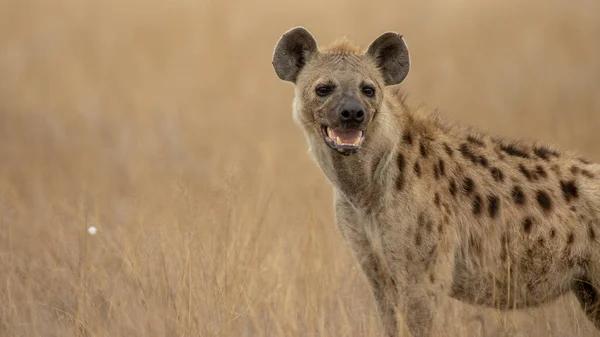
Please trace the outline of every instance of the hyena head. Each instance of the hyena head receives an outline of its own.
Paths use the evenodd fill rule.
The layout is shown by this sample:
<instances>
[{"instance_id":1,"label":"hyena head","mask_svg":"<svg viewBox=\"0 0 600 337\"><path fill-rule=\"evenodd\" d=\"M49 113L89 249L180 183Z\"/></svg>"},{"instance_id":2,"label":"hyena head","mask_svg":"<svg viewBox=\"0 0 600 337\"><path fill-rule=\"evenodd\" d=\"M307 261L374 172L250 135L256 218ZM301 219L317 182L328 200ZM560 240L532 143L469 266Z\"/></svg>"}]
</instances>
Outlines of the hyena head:
<instances>
[{"instance_id":1,"label":"hyena head","mask_svg":"<svg viewBox=\"0 0 600 337\"><path fill-rule=\"evenodd\" d=\"M353 154L360 150L364 143L369 141L369 126L378 113L383 101L384 87L402 82L408 74L410 63L408 49L401 35L393 32L384 33L374 40L364 52L346 42L337 43L320 51L313 36L304 27L296 27L284 33L275 47L272 64L279 79L295 83L294 119L304 130L311 141L311 146L327 144L330 148L345 155Z\"/></svg>"}]
</instances>

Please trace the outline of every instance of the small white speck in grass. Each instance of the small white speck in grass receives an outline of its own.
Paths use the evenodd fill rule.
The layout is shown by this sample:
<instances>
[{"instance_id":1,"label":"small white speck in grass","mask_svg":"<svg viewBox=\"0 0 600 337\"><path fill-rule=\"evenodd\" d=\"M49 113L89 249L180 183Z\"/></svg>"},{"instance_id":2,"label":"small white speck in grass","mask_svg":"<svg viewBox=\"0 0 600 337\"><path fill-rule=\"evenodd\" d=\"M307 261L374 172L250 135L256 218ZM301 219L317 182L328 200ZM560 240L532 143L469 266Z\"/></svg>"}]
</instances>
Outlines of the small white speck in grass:
<instances>
[{"instance_id":1,"label":"small white speck in grass","mask_svg":"<svg viewBox=\"0 0 600 337\"><path fill-rule=\"evenodd\" d=\"M95 235L97 231L96 227L92 226L88 228L88 233L91 235Z\"/></svg>"}]
</instances>

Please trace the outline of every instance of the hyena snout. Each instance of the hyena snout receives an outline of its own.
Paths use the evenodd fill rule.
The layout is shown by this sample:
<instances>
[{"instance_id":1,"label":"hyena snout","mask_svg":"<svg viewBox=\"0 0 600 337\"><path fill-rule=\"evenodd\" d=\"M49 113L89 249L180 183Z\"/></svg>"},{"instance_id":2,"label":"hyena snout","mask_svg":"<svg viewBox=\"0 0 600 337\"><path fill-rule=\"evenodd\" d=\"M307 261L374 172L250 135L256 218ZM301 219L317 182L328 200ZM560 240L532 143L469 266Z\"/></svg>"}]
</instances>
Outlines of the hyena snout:
<instances>
[{"instance_id":1,"label":"hyena snout","mask_svg":"<svg viewBox=\"0 0 600 337\"><path fill-rule=\"evenodd\" d=\"M333 149L344 154L351 154L357 152L362 146L364 139L364 131L369 118L369 113L365 110L360 102L355 98L351 96L346 96L336 108L332 109L328 115L328 123L331 125L323 125L322 130L323 136L327 145Z\"/></svg>"},{"instance_id":2,"label":"hyena snout","mask_svg":"<svg viewBox=\"0 0 600 337\"><path fill-rule=\"evenodd\" d=\"M366 119L366 114L361 104L354 98L350 97L345 100L338 108L338 115L339 123L346 128L357 129L361 129L363 123Z\"/></svg>"}]
</instances>

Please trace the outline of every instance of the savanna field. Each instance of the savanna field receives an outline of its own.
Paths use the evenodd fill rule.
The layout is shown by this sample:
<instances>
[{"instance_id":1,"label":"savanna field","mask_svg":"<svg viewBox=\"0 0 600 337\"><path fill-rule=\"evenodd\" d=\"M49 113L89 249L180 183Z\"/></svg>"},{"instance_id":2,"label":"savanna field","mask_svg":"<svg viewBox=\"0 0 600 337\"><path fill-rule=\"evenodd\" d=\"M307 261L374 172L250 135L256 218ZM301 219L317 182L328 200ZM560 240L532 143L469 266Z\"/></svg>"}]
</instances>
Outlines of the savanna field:
<instances>
[{"instance_id":1,"label":"savanna field","mask_svg":"<svg viewBox=\"0 0 600 337\"><path fill-rule=\"evenodd\" d=\"M367 282L333 222L332 188L308 154L306 140L292 120L293 85L279 80L271 67L272 50L281 34L297 24L307 27L321 44L345 34L363 46L386 30L403 34L411 53L412 69L403 85L412 104L424 104L448 119L478 127L496 135L541 139L600 162L600 5L592 0L504 1L302 1L147 1L0 0L0 336L381 336L382 332ZM436 336L598 336L571 294L560 300L540 308L503 314L449 300L440 309ZM87 233L90 226L98 228L95 236Z\"/></svg>"}]
</instances>

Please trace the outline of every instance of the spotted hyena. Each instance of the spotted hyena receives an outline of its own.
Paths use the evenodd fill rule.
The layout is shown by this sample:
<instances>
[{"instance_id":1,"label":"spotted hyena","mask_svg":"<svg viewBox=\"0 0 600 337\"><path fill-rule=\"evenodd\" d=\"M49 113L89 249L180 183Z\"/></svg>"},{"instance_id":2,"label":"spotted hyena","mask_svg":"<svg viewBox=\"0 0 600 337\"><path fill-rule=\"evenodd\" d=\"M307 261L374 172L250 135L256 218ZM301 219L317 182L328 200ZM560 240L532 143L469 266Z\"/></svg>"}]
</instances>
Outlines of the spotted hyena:
<instances>
[{"instance_id":1,"label":"spotted hyena","mask_svg":"<svg viewBox=\"0 0 600 337\"><path fill-rule=\"evenodd\" d=\"M385 329L389 335L396 335L399 328L396 311L403 315L414 336L430 336L436 306L445 295L470 303L502 309L514 309L538 306L573 291L589 319L600 329L600 193L600 167L574 153L536 142L501 138L445 122L431 112L409 106L400 90L391 86L403 82L409 71L410 57L402 36L392 32L383 33L363 51L344 39L321 49L306 28L298 27L285 33L275 47L273 65L278 78L295 83L293 116L304 132L314 159L334 187L335 216L338 227L352 249L371 285Z\"/></svg>"}]
</instances>

